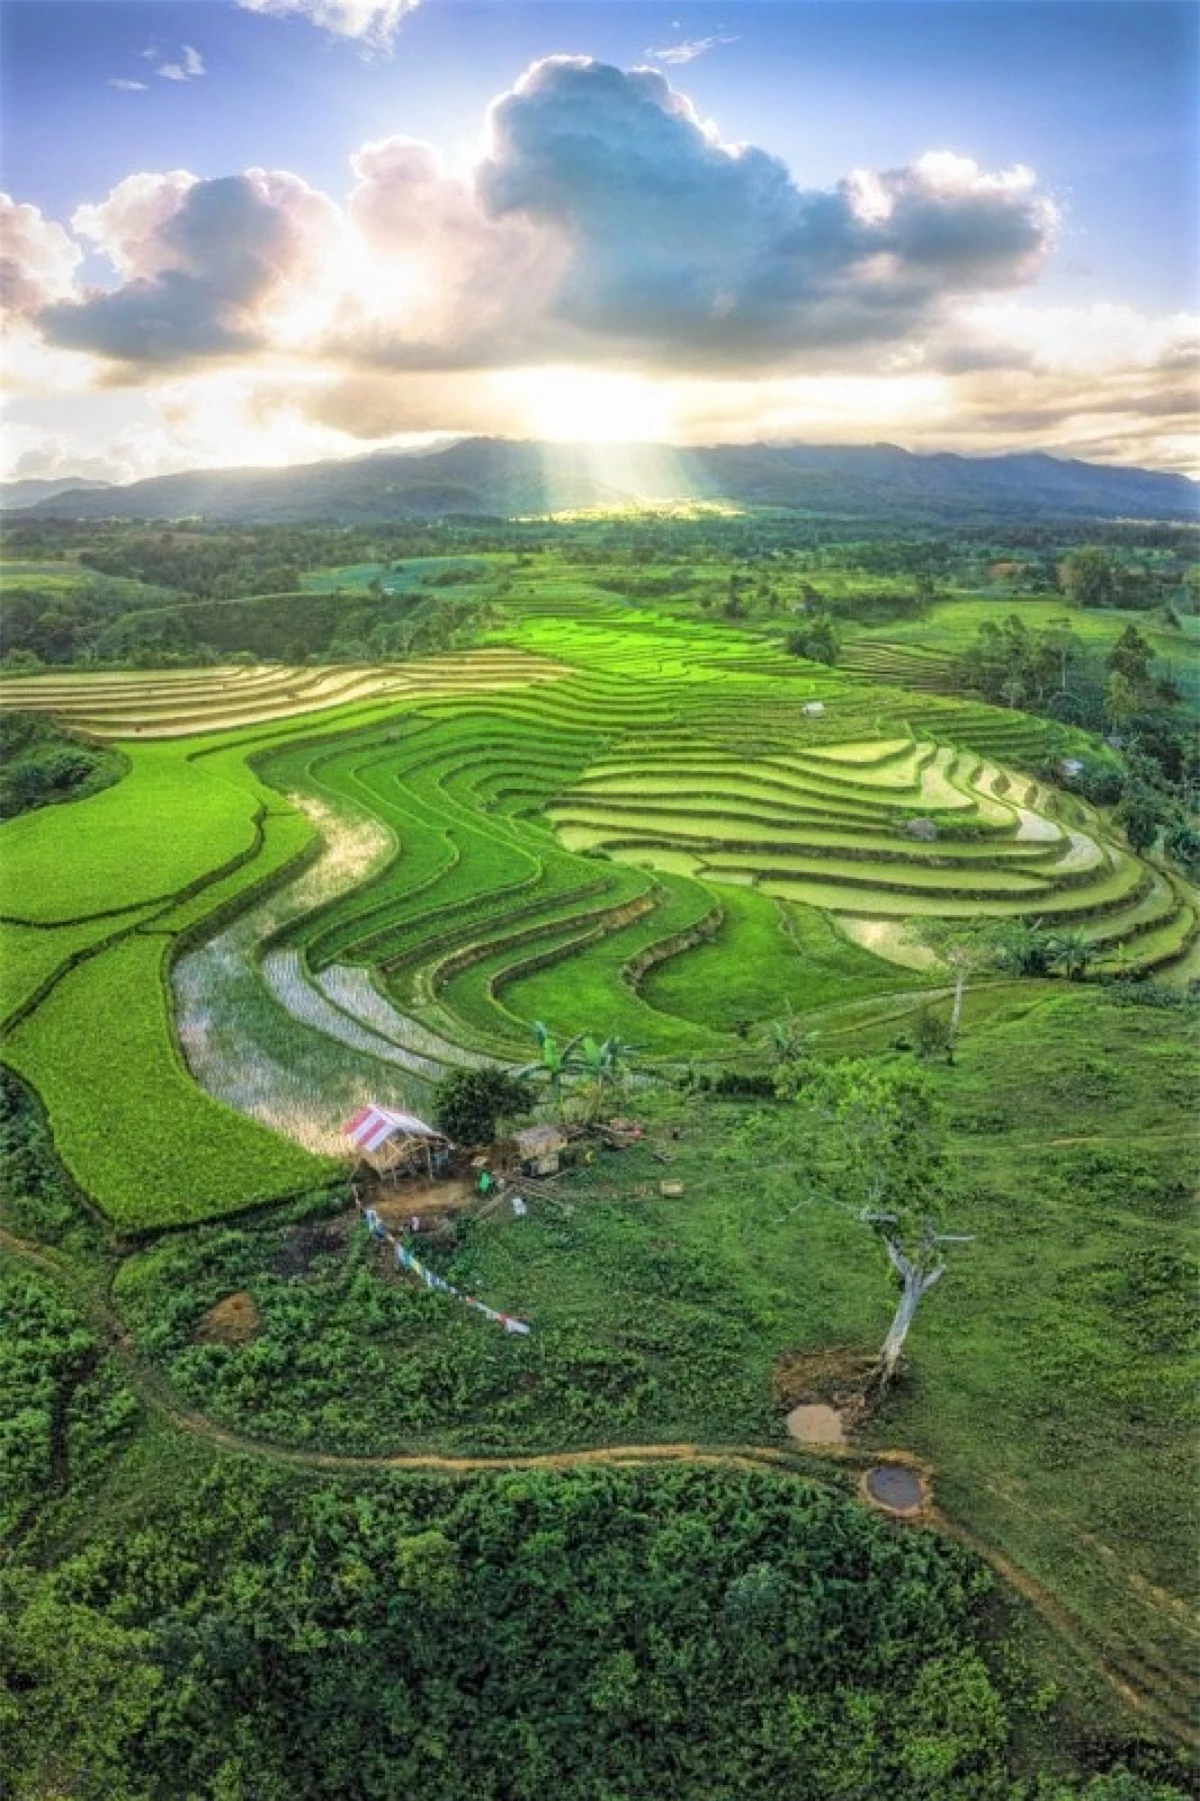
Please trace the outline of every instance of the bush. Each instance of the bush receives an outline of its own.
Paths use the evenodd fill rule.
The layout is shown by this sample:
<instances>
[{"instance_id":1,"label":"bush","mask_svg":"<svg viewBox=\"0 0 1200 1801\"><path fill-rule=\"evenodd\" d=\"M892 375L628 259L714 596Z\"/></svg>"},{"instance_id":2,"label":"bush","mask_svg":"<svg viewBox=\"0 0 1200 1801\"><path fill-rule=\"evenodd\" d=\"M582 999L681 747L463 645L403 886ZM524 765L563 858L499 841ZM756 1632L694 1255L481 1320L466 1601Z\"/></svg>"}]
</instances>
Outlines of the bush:
<instances>
[{"instance_id":1,"label":"bush","mask_svg":"<svg viewBox=\"0 0 1200 1801\"><path fill-rule=\"evenodd\" d=\"M938 1015L929 1006L922 1006L916 1016L913 1035L915 1054L924 1061L940 1055L949 1055L952 1048L952 1038L949 1022Z\"/></svg>"},{"instance_id":2,"label":"bush","mask_svg":"<svg viewBox=\"0 0 1200 1801\"><path fill-rule=\"evenodd\" d=\"M495 1138L497 1118L523 1115L531 1111L535 1099L528 1084L496 1065L479 1068L456 1069L443 1078L437 1085L434 1113L435 1123L454 1143L472 1146L491 1142Z\"/></svg>"}]
</instances>

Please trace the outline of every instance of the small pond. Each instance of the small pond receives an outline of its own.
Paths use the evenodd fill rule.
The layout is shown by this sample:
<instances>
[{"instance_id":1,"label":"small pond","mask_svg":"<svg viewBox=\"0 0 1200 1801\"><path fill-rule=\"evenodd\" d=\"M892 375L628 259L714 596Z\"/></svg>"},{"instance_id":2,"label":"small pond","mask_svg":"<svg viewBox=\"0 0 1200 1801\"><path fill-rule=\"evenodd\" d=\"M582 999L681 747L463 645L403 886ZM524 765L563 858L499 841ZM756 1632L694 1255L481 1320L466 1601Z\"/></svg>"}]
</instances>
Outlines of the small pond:
<instances>
[{"instance_id":1,"label":"small pond","mask_svg":"<svg viewBox=\"0 0 1200 1801\"><path fill-rule=\"evenodd\" d=\"M924 1504L924 1489L920 1476L914 1471L902 1465L879 1465L868 1471L865 1478L865 1486L870 1497L885 1507L898 1512L917 1512Z\"/></svg>"}]
</instances>

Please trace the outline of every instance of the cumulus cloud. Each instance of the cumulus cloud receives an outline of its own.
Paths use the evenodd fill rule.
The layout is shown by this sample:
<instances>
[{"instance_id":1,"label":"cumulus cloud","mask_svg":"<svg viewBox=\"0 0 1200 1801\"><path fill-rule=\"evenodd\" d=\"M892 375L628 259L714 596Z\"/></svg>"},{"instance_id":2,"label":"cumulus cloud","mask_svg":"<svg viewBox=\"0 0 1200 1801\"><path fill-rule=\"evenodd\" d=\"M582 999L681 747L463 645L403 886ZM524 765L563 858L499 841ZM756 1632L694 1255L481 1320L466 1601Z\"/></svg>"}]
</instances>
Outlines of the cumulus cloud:
<instances>
[{"instance_id":1,"label":"cumulus cloud","mask_svg":"<svg viewBox=\"0 0 1200 1801\"><path fill-rule=\"evenodd\" d=\"M710 371L874 357L933 325L949 297L1013 287L1032 277L1053 241L1056 209L1025 167L992 174L964 156L933 153L900 170L855 172L833 190L805 191L781 160L756 146L726 143L657 70L625 71L584 58L554 57L537 63L488 110L488 151L471 180L448 175L430 147L397 136L365 145L351 161L357 184L342 212L295 176L257 171L202 184L181 173L130 176L102 204L79 209L74 226L109 255L125 285L46 312L51 341L92 351L130 367L256 353L281 325L280 291L310 278L315 293L286 328L289 349L306 330L312 354L385 367L443 369L573 360ZM326 290L340 272L344 290L336 306ZM340 230L339 257L326 254Z\"/></svg>"},{"instance_id":2,"label":"cumulus cloud","mask_svg":"<svg viewBox=\"0 0 1200 1801\"><path fill-rule=\"evenodd\" d=\"M10 322L30 318L51 303L65 299L74 292L76 274L83 253L59 224L47 219L36 206L16 203L9 195L0 192L0 308Z\"/></svg>"},{"instance_id":3,"label":"cumulus cloud","mask_svg":"<svg viewBox=\"0 0 1200 1801\"><path fill-rule=\"evenodd\" d=\"M764 148L727 142L656 69L624 72L583 57L538 62L488 110L486 154L473 172L452 174L428 145L397 135L365 143L351 160L352 190L339 204L291 173L259 170L208 181L183 170L134 174L71 218L73 237L29 207L3 202L5 297L42 331L41 360L26 356L31 381L58 392L69 380L145 386L151 396L180 380L189 399L160 423L197 456L219 431L190 432L206 392L231 409L235 374L239 423L284 459L288 433L307 443L383 442L397 433L436 430L537 431L547 392L563 393L562 369L581 372L580 429L597 413L596 384L657 384L671 435L685 441L724 436L895 436L908 443L1014 441L1106 447L1125 436L1149 462L1176 457L1195 355L1191 322L1148 320L1123 308L1039 308L1021 295L1057 241L1058 208L1027 167L991 172L961 153L930 152L902 168L853 171L833 187L813 191ZM79 290L81 243L110 262L112 286ZM381 9L364 2L343 10L366 34ZM253 425L254 396L269 394L273 425ZM296 396L290 415L271 382L280 381ZM304 1L313 20L335 0Z\"/></svg>"},{"instance_id":4,"label":"cumulus cloud","mask_svg":"<svg viewBox=\"0 0 1200 1801\"><path fill-rule=\"evenodd\" d=\"M683 41L656 49L648 48L644 54L656 61L668 65L687 65L714 48L738 42L738 36L712 35L702 38Z\"/></svg>"},{"instance_id":5,"label":"cumulus cloud","mask_svg":"<svg viewBox=\"0 0 1200 1801\"><path fill-rule=\"evenodd\" d=\"M338 312L339 330L326 348L351 360L392 367L448 368L520 361L545 333L547 312L568 256L559 235L536 222L516 217L493 219L482 209L473 185L449 175L431 147L401 136L365 144L351 160L357 182L346 209L365 273L352 286Z\"/></svg>"},{"instance_id":6,"label":"cumulus cloud","mask_svg":"<svg viewBox=\"0 0 1200 1801\"><path fill-rule=\"evenodd\" d=\"M71 221L77 233L93 241L126 279L118 289L47 307L40 319L52 344L85 350L127 366L184 364L200 359L250 353L268 346L273 326L285 325L289 302L301 300L325 279L328 252L341 227L334 204L294 174L253 169L240 176L201 181L184 171L128 177L101 205L80 208Z\"/></svg>"},{"instance_id":7,"label":"cumulus cloud","mask_svg":"<svg viewBox=\"0 0 1200 1801\"><path fill-rule=\"evenodd\" d=\"M391 48L402 20L420 4L420 0L236 0L243 9L278 17L299 17L339 37L359 40L369 47L385 51Z\"/></svg>"},{"instance_id":8,"label":"cumulus cloud","mask_svg":"<svg viewBox=\"0 0 1200 1801\"><path fill-rule=\"evenodd\" d=\"M725 143L659 72L643 68L628 73L584 58L551 58L535 64L490 111L491 150L479 172L479 193L490 216L537 219L555 226L571 246L571 267L555 299L553 314L589 334L641 345L675 361L770 359L829 346L883 342L911 332L950 293L1015 285L1032 277L1053 241L1057 210L1025 168L991 175L968 158L935 153L904 169L854 174L832 191L803 191L781 160L754 146Z\"/></svg>"}]
</instances>

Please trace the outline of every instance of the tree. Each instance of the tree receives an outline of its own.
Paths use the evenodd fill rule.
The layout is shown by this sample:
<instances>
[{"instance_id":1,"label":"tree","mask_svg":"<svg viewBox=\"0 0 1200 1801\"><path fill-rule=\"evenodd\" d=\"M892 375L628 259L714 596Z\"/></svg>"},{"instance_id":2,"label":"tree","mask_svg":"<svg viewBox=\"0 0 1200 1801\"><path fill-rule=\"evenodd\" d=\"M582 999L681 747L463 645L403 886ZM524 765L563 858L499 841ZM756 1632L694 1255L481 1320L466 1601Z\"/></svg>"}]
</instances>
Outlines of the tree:
<instances>
[{"instance_id":1,"label":"tree","mask_svg":"<svg viewBox=\"0 0 1200 1801\"><path fill-rule=\"evenodd\" d=\"M840 650L840 635L830 613L822 611L817 613L801 628L788 634L786 645L790 654L831 666L837 663Z\"/></svg>"},{"instance_id":2,"label":"tree","mask_svg":"<svg viewBox=\"0 0 1200 1801\"><path fill-rule=\"evenodd\" d=\"M1035 977L1045 975L1051 966L1053 959L1054 942L1052 936L1037 924L1018 917L998 922L990 934L997 968L1019 976Z\"/></svg>"},{"instance_id":3,"label":"tree","mask_svg":"<svg viewBox=\"0 0 1200 1801\"><path fill-rule=\"evenodd\" d=\"M1194 880L1200 875L1200 832L1185 817L1179 816L1171 825L1165 834L1164 847L1167 854Z\"/></svg>"},{"instance_id":4,"label":"tree","mask_svg":"<svg viewBox=\"0 0 1200 1801\"><path fill-rule=\"evenodd\" d=\"M805 1029L801 1018L793 1012L789 1003L784 1017L769 1023L763 1035L763 1044L779 1069L793 1072L792 1090L803 1077L809 1055L819 1033Z\"/></svg>"},{"instance_id":5,"label":"tree","mask_svg":"<svg viewBox=\"0 0 1200 1801\"><path fill-rule=\"evenodd\" d=\"M1106 660L1108 669L1123 676L1135 694L1148 688L1154 654L1153 647L1136 625L1129 623L1115 643Z\"/></svg>"},{"instance_id":6,"label":"tree","mask_svg":"<svg viewBox=\"0 0 1200 1801\"><path fill-rule=\"evenodd\" d=\"M900 1286L900 1295L873 1374L869 1390L879 1396L894 1378L920 1301L946 1274L943 1246L971 1241L940 1230L954 1178L936 1100L927 1074L909 1063L883 1067L865 1059L847 1059L823 1071L811 1090L814 1109L835 1128L835 1158L828 1182L834 1198L853 1209L877 1236Z\"/></svg>"},{"instance_id":7,"label":"tree","mask_svg":"<svg viewBox=\"0 0 1200 1801\"><path fill-rule=\"evenodd\" d=\"M628 1080L631 1061L637 1049L613 1034L599 1042L591 1034L581 1038L574 1060L576 1072L590 1080L592 1088L589 1110L589 1119L597 1118L602 1109L606 1092Z\"/></svg>"},{"instance_id":8,"label":"tree","mask_svg":"<svg viewBox=\"0 0 1200 1801\"><path fill-rule=\"evenodd\" d=\"M1062 571L1062 584L1069 598L1080 607L1101 607L1114 605L1116 594L1113 564L1107 552L1097 546L1087 546L1073 552L1065 560Z\"/></svg>"},{"instance_id":9,"label":"tree","mask_svg":"<svg viewBox=\"0 0 1200 1801\"><path fill-rule=\"evenodd\" d=\"M915 1053L922 1060L929 1060L942 1054L951 1055L952 1045L949 1024L927 1004L918 1009L913 1033Z\"/></svg>"},{"instance_id":10,"label":"tree","mask_svg":"<svg viewBox=\"0 0 1200 1801\"><path fill-rule=\"evenodd\" d=\"M1104 697L1104 712L1111 729L1118 733L1123 731L1133 717L1137 707L1136 695L1128 679L1120 670L1114 670L1106 683Z\"/></svg>"},{"instance_id":11,"label":"tree","mask_svg":"<svg viewBox=\"0 0 1200 1801\"><path fill-rule=\"evenodd\" d=\"M1122 827L1131 849L1138 854L1154 846L1161 820L1161 806L1158 798L1150 788L1140 782L1129 785L1114 815L1116 822Z\"/></svg>"},{"instance_id":12,"label":"tree","mask_svg":"<svg viewBox=\"0 0 1200 1801\"><path fill-rule=\"evenodd\" d=\"M438 1084L435 1092L434 1119L439 1129L455 1143L470 1146L490 1143L495 1138L497 1119L505 1117L515 1117L531 1111L534 1096L527 1082L498 1066L452 1069Z\"/></svg>"},{"instance_id":13,"label":"tree","mask_svg":"<svg viewBox=\"0 0 1200 1801\"><path fill-rule=\"evenodd\" d=\"M916 917L907 922L904 937L932 952L937 959L952 971L954 979L954 1000L949 1024L948 1061L953 1062L959 1034L965 990L970 977L996 966L998 956L995 927L986 920L950 920Z\"/></svg>"}]
</instances>

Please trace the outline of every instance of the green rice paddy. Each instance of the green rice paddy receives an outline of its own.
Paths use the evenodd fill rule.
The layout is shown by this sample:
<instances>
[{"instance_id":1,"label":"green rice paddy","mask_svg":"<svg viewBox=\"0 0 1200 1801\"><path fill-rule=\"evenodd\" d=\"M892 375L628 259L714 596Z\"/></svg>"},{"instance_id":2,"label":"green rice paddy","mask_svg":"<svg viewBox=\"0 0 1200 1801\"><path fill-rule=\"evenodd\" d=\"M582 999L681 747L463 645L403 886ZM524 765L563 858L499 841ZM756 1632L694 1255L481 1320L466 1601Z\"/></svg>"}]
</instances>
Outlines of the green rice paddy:
<instances>
[{"instance_id":1,"label":"green rice paddy","mask_svg":"<svg viewBox=\"0 0 1200 1801\"><path fill-rule=\"evenodd\" d=\"M118 743L130 759L126 779L88 801L23 816L0 830L0 902L12 948L2 986L8 1060L40 1088L75 1176L114 1219L147 1225L220 1213L325 1178L345 1107L373 1097L426 1106L430 1083L456 1061L527 1059L534 1019L561 1033L616 1032L655 1064L736 1058L747 1028L793 1009L814 1018L895 996L900 1015L943 979L937 968L918 970L896 936L907 917L1027 917L1082 926L1102 966L1159 967L1186 957L1197 932L1195 900L1180 883L1116 845L1100 817L1021 772L1043 754L1046 726L1022 714L869 681L783 655L764 639L627 603L579 581L569 593L514 592L483 649L387 665L48 675L0 684L0 694ZM204 1156L175 1158L169 1195L153 1156L114 1153L167 1107L181 1144L200 1134ZM79 1114L81 1057L90 1072L85 1120ZM96 1022L121 1029L106 1056Z\"/></svg>"}]
</instances>

